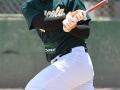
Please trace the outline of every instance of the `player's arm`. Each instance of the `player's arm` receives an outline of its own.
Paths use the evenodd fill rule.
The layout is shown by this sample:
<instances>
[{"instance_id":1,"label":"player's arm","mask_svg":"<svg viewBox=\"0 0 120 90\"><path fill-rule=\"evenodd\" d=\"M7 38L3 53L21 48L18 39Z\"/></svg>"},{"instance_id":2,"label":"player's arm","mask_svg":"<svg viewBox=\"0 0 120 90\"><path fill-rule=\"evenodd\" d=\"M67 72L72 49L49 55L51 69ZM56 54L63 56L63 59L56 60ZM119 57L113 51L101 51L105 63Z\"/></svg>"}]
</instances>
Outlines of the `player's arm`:
<instances>
[{"instance_id":1,"label":"player's arm","mask_svg":"<svg viewBox=\"0 0 120 90\"><path fill-rule=\"evenodd\" d=\"M39 29L52 30L56 29L61 26L62 26L62 22L65 18L65 16L63 16L64 14L59 17L46 17L43 12L38 11L40 10L34 9L34 4L33 6L32 1L28 2L23 3L23 4L21 8L22 13L26 20L28 26L30 30L33 29Z\"/></svg>"},{"instance_id":2,"label":"player's arm","mask_svg":"<svg viewBox=\"0 0 120 90\"><path fill-rule=\"evenodd\" d=\"M85 39L87 39L89 36L90 32L89 21L85 21L85 23L84 21L82 25L78 25L69 32L69 33L78 38Z\"/></svg>"},{"instance_id":3,"label":"player's arm","mask_svg":"<svg viewBox=\"0 0 120 90\"><path fill-rule=\"evenodd\" d=\"M74 11L73 13L69 13L66 15L66 19L64 19L62 23L63 23L63 29L64 31L69 33L79 38L83 39L87 39L89 35L90 27L89 29L89 24L88 24L90 20L87 20L86 17L86 13L82 10L77 11L79 10Z\"/></svg>"},{"instance_id":4,"label":"player's arm","mask_svg":"<svg viewBox=\"0 0 120 90\"><path fill-rule=\"evenodd\" d=\"M65 18L65 14L64 16L56 17L47 17L41 14L39 14L35 16L32 21L31 28L34 28L39 29L39 28L47 30L54 30L60 27L61 25L62 27L62 22Z\"/></svg>"}]
</instances>

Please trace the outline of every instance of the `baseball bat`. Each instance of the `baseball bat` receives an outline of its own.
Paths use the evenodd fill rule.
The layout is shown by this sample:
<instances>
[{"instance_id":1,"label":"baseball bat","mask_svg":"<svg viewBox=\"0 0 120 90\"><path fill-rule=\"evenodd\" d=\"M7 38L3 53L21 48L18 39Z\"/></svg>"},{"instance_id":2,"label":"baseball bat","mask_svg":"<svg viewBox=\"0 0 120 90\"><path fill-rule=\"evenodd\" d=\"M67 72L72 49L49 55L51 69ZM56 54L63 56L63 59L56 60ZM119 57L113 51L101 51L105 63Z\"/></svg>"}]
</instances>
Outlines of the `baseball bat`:
<instances>
[{"instance_id":1,"label":"baseball bat","mask_svg":"<svg viewBox=\"0 0 120 90\"><path fill-rule=\"evenodd\" d=\"M93 6L87 10L86 9L86 13L93 12L91 11L95 10L100 7L106 4L112 0L102 0L102 1Z\"/></svg>"},{"instance_id":2,"label":"baseball bat","mask_svg":"<svg viewBox=\"0 0 120 90\"><path fill-rule=\"evenodd\" d=\"M88 13L93 11L106 4L112 0L102 0L102 1L93 6L85 11L86 13L87 15ZM79 13L79 11L74 13L73 12L72 17L73 17L77 14L75 13Z\"/></svg>"}]
</instances>

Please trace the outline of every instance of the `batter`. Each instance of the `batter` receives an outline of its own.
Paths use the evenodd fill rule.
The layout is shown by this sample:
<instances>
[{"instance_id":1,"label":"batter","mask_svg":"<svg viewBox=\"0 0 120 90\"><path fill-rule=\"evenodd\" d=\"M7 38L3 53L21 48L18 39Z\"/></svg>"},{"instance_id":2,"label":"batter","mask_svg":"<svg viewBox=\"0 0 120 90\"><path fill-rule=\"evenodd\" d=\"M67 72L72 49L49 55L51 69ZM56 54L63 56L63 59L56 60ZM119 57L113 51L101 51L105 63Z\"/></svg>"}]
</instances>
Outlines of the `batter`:
<instances>
[{"instance_id":1,"label":"batter","mask_svg":"<svg viewBox=\"0 0 120 90\"><path fill-rule=\"evenodd\" d=\"M88 14L87 15L83 12L86 10L83 0L29 0L25 2L24 2L22 6L22 12L25 18L27 23L30 30L34 29L37 31L39 36L43 42L45 46L45 50L47 61L51 63L51 65L50 65L41 71L32 79L30 81L25 88L25 90L94 90L93 83L93 79L94 73L92 63L89 55L87 51L87 47L85 39L87 39L89 36L90 29L89 24L90 20L91 20ZM74 18L73 19L72 15L75 14ZM78 11L79 9L79 13L75 13ZM69 28L71 30L66 30Z\"/></svg>"}]
</instances>

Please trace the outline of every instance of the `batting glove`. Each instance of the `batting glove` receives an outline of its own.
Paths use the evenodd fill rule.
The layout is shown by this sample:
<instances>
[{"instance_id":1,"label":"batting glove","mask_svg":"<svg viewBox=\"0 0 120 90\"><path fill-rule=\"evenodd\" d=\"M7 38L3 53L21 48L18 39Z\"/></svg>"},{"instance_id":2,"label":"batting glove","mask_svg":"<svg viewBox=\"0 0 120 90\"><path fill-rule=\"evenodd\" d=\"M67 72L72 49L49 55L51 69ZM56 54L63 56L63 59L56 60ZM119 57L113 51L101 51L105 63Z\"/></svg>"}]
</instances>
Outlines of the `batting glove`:
<instances>
[{"instance_id":1,"label":"batting glove","mask_svg":"<svg viewBox=\"0 0 120 90\"><path fill-rule=\"evenodd\" d=\"M76 27L77 23L76 19L72 18L72 13L70 12L66 15L66 19L64 19L62 23L63 23L63 29L65 32L69 32L74 28Z\"/></svg>"},{"instance_id":2,"label":"batting glove","mask_svg":"<svg viewBox=\"0 0 120 90\"><path fill-rule=\"evenodd\" d=\"M76 19L77 23L78 22L81 20L86 20L87 19L86 16L86 12L82 10L77 10L73 12L72 15L73 18Z\"/></svg>"},{"instance_id":3,"label":"batting glove","mask_svg":"<svg viewBox=\"0 0 120 90\"><path fill-rule=\"evenodd\" d=\"M76 27L78 21L79 22L81 20L86 20L87 19L86 16L86 12L82 10L77 10L72 13L70 11L66 16L66 18L67 19L63 20L62 24L63 22L63 29L65 32L69 32L74 28Z\"/></svg>"}]
</instances>

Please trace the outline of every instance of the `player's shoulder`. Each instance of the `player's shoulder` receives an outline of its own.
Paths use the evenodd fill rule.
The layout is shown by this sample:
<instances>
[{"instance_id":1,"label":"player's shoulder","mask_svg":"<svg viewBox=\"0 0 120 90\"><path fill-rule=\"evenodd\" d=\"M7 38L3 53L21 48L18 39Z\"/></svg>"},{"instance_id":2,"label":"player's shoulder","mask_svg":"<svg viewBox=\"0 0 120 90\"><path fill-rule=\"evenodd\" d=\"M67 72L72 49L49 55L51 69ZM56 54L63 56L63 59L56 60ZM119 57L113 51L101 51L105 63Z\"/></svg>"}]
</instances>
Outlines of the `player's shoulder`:
<instances>
[{"instance_id":1,"label":"player's shoulder","mask_svg":"<svg viewBox=\"0 0 120 90\"><path fill-rule=\"evenodd\" d=\"M33 4L38 1L36 0L28 0L26 1L21 5L24 5Z\"/></svg>"},{"instance_id":2,"label":"player's shoulder","mask_svg":"<svg viewBox=\"0 0 120 90\"><path fill-rule=\"evenodd\" d=\"M22 9L27 7L32 6L36 3L37 0L29 0L25 1L22 5Z\"/></svg>"},{"instance_id":3,"label":"player's shoulder","mask_svg":"<svg viewBox=\"0 0 120 90\"><path fill-rule=\"evenodd\" d=\"M84 0L74 0L74 2L80 2L78 3L83 2L84 2Z\"/></svg>"},{"instance_id":4,"label":"player's shoulder","mask_svg":"<svg viewBox=\"0 0 120 90\"><path fill-rule=\"evenodd\" d=\"M84 0L67 0L69 3L76 3L81 4L79 3L84 2ZM64 1L65 1L65 0L64 0Z\"/></svg>"},{"instance_id":5,"label":"player's shoulder","mask_svg":"<svg viewBox=\"0 0 120 90\"><path fill-rule=\"evenodd\" d=\"M25 2L29 3L33 3L39 0L28 0Z\"/></svg>"}]
</instances>

